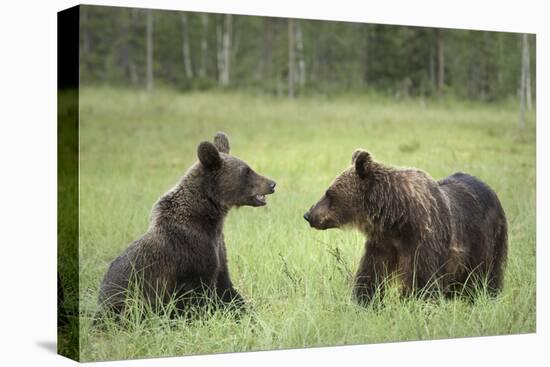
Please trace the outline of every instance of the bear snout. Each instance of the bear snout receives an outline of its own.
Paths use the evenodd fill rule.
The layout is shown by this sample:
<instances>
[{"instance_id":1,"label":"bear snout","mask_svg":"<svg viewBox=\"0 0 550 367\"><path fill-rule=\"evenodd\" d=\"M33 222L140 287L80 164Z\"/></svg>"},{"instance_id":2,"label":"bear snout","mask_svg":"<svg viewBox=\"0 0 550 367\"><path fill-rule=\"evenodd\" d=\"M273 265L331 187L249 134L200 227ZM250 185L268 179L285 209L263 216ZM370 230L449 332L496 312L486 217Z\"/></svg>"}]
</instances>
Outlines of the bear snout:
<instances>
[{"instance_id":1,"label":"bear snout","mask_svg":"<svg viewBox=\"0 0 550 367\"><path fill-rule=\"evenodd\" d=\"M315 217L314 212L313 214L311 209L310 208L303 216L303 218L307 221L311 228L319 229L319 227L318 218Z\"/></svg>"},{"instance_id":2,"label":"bear snout","mask_svg":"<svg viewBox=\"0 0 550 367\"><path fill-rule=\"evenodd\" d=\"M310 220L310 216L309 212L310 211L306 212L303 216L303 217L311 226Z\"/></svg>"},{"instance_id":3,"label":"bear snout","mask_svg":"<svg viewBox=\"0 0 550 367\"><path fill-rule=\"evenodd\" d=\"M274 181L270 181L269 185L270 193L271 194L275 192L276 182Z\"/></svg>"}]
</instances>

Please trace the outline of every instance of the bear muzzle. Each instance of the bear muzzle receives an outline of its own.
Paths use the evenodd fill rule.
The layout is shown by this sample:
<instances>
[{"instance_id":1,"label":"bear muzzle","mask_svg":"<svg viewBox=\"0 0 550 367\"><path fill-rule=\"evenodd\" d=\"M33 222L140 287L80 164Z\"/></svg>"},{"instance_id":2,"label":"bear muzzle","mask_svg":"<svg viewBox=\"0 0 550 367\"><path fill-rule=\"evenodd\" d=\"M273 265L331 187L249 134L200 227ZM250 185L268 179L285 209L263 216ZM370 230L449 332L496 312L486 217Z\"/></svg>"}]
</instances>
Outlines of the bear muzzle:
<instances>
[{"instance_id":1,"label":"bear muzzle","mask_svg":"<svg viewBox=\"0 0 550 367\"><path fill-rule=\"evenodd\" d=\"M275 190L276 182L269 180L266 191L262 193L254 195L253 198L252 206L262 206L266 205L266 195L274 194Z\"/></svg>"},{"instance_id":2,"label":"bear muzzle","mask_svg":"<svg viewBox=\"0 0 550 367\"><path fill-rule=\"evenodd\" d=\"M337 226L336 222L330 218L321 216L319 214L313 206L310 210L303 215L303 218L309 223L310 227L314 228L318 230L324 230L332 228L336 228Z\"/></svg>"},{"instance_id":3,"label":"bear muzzle","mask_svg":"<svg viewBox=\"0 0 550 367\"><path fill-rule=\"evenodd\" d=\"M275 192L276 182L274 181L270 181L269 186L268 184L269 188L269 192L266 194L273 194Z\"/></svg>"}]
</instances>

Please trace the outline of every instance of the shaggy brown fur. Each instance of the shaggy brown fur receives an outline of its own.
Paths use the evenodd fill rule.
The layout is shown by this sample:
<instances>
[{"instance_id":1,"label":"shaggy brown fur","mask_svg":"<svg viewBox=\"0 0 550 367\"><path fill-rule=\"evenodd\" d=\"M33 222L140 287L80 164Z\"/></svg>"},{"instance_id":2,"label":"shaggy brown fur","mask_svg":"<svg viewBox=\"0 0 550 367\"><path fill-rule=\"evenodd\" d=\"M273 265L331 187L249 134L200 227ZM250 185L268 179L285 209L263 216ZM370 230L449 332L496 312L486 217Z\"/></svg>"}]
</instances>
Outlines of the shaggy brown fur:
<instances>
[{"instance_id":1,"label":"shaggy brown fur","mask_svg":"<svg viewBox=\"0 0 550 367\"><path fill-rule=\"evenodd\" d=\"M378 288L383 293L382 283L391 276L400 278L404 295L420 289L427 290L435 285L449 295L462 290L466 285L474 286L486 278L489 292L496 295L501 289L507 254L507 225L505 215L497 196L488 186L475 177L462 173L457 173L437 182L423 171L414 169L395 169L374 161L369 153L363 150L356 150L352 157L352 166L338 176L320 200L303 216L312 227L322 230L350 225L362 231L368 238L355 280L354 293L360 304L369 302Z\"/></svg>"},{"instance_id":2,"label":"shaggy brown fur","mask_svg":"<svg viewBox=\"0 0 550 367\"><path fill-rule=\"evenodd\" d=\"M244 303L243 298L234 288L229 276L223 231L224 219L231 208L245 205L252 206L265 206L265 195L274 192L275 182L258 174L243 161L229 154L229 142L225 134L218 132L213 143L203 142L198 145L198 162L191 167L176 186L161 197L153 207L149 229L111 263L101 285L98 302L101 309L119 313L123 311L128 289L135 282L148 303L156 310L171 298L177 299L177 311L186 311L190 305L201 305L215 298L221 305L234 304L241 307Z\"/></svg>"}]
</instances>

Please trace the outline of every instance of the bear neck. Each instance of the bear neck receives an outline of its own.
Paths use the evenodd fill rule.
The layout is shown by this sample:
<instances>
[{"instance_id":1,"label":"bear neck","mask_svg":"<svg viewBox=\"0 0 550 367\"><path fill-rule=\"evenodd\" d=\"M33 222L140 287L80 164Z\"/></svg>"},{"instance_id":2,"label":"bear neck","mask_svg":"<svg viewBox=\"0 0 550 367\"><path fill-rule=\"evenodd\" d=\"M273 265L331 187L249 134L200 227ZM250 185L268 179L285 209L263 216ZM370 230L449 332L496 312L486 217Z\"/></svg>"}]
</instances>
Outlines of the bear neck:
<instances>
[{"instance_id":1,"label":"bear neck","mask_svg":"<svg viewBox=\"0 0 550 367\"><path fill-rule=\"evenodd\" d=\"M433 181L426 173L417 170L397 169L378 165L377 170L373 171L368 190L369 196L366 202L366 209L370 223L366 227L365 231L371 235L390 232L398 229L402 231L405 227L413 228L420 234L430 230L431 224L431 213L434 203L434 199L429 189Z\"/></svg>"},{"instance_id":2,"label":"bear neck","mask_svg":"<svg viewBox=\"0 0 550 367\"><path fill-rule=\"evenodd\" d=\"M173 226L184 228L196 228L205 233L211 233L220 235L223 230L223 225L228 212L229 208L218 201L207 177L202 177L190 174L183 177L180 183L162 197L157 203L153 211L152 221L152 225L161 225L160 221L169 222Z\"/></svg>"}]
</instances>

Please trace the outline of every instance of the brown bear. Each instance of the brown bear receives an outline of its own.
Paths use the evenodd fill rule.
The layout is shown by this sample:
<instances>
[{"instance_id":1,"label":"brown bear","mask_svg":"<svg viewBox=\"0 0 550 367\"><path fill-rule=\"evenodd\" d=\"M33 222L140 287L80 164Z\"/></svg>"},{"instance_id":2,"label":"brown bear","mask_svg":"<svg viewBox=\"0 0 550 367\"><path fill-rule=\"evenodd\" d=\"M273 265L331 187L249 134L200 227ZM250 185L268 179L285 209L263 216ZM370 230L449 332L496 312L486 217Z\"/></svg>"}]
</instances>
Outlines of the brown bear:
<instances>
[{"instance_id":1,"label":"brown bear","mask_svg":"<svg viewBox=\"0 0 550 367\"><path fill-rule=\"evenodd\" d=\"M365 251L355 277L354 294L359 303L366 304L370 302L378 289L380 300L383 296L385 280L397 278L402 287L403 294L433 294L436 289L446 295L467 294L464 290L477 289L486 284L489 293L494 296L501 290L507 254L507 224L504 212L495 192L479 179L464 173L456 173L437 182L425 172L415 169L396 169L375 161L367 151L357 149L352 156L352 165L337 177L320 200L303 216L313 228L322 230L349 225L358 229L367 236Z\"/></svg>"},{"instance_id":2,"label":"brown bear","mask_svg":"<svg viewBox=\"0 0 550 367\"><path fill-rule=\"evenodd\" d=\"M200 142L197 151L199 161L188 170L176 186L162 196L153 207L148 230L111 263L100 287L98 302L101 312L108 311L118 314L123 312L129 288L136 284L138 293L157 312L171 299L176 300L176 315L188 311L190 307L210 304L243 308L244 300L234 288L229 275L223 231L224 220L230 208L242 206L262 206L266 204L265 195L273 193L276 183L272 180L258 174L239 158L229 155L229 142L227 136L220 132L215 137L213 142Z\"/></svg>"}]
</instances>

